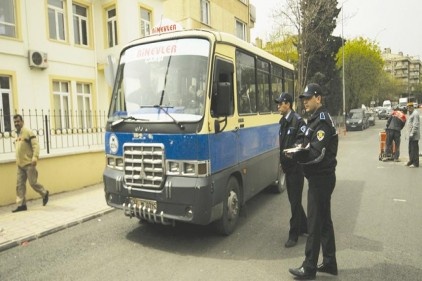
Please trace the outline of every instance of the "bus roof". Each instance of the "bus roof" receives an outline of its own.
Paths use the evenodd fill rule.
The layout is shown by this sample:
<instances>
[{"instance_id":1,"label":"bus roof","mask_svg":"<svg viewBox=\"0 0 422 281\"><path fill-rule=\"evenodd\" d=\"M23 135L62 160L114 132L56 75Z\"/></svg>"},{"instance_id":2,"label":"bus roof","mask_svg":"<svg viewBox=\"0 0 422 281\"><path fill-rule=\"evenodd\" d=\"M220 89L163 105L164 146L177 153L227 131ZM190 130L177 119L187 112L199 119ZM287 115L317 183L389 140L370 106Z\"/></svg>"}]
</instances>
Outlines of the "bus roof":
<instances>
[{"instance_id":1,"label":"bus roof","mask_svg":"<svg viewBox=\"0 0 422 281\"><path fill-rule=\"evenodd\" d=\"M207 38L214 41L219 43L231 45L236 46L274 62L275 62L287 68L294 70L294 66L291 64L275 56L264 50L257 47L252 44L245 41L231 34L223 32L205 29L188 29L186 30L178 30L170 32L154 34L149 36L134 40L127 44L123 49L123 50L131 46L151 42L173 39L183 37L200 37Z\"/></svg>"}]
</instances>

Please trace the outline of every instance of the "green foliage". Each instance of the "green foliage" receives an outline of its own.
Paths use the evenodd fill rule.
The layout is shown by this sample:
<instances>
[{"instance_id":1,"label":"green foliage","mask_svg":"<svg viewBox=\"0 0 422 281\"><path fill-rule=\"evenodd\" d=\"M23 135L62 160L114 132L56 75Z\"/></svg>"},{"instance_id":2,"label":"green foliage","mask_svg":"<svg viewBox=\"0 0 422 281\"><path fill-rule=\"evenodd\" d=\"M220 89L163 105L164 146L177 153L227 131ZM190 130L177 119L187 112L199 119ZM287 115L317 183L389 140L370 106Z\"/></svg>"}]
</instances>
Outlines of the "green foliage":
<instances>
[{"instance_id":1,"label":"green foliage","mask_svg":"<svg viewBox=\"0 0 422 281\"><path fill-rule=\"evenodd\" d=\"M294 65L297 65L298 59L298 54L297 50L295 46L295 42L297 41L297 36L287 36L284 40L280 40L275 42L268 42L265 47L264 49L268 52Z\"/></svg>"},{"instance_id":2,"label":"green foliage","mask_svg":"<svg viewBox=\"0 0 422 281\"><path fill-rule=\"evenodd\" d=\"M342 70L343 64L343 50L344 52L344 79L345 83L346 111L351 108L360 107L362 104L369 105L371 100L381 99L387 93L381 93L378 91L382 88L381 82L389 84L388 78L383 70L384 62L381 55L381 50L377 44L361 37L349 41L341 48L337 54L337 66L339 70Z\"/></svg>"},{"instance_id":3,"label":"green foliage","mask_svg":"<svg viewBox=\"0 0 422 281\"><path fill-rule=\"evenodd\" d=\"M302 71L302 76L299 75L302 79L299 84L303 86L311 82L316 82L322 86L324 93L324 102L331 113L336 115L340 111L342 98L340 89L341 89L340 77L336 68L336 54L341 46L341 38L332 36L340 10L337 8L338 0L315 0L311 1L301 0L300 5L302 15L301 20L301 40L299 46L302 61L300 62L298 71Z\"/></svg>"}]
</instances>

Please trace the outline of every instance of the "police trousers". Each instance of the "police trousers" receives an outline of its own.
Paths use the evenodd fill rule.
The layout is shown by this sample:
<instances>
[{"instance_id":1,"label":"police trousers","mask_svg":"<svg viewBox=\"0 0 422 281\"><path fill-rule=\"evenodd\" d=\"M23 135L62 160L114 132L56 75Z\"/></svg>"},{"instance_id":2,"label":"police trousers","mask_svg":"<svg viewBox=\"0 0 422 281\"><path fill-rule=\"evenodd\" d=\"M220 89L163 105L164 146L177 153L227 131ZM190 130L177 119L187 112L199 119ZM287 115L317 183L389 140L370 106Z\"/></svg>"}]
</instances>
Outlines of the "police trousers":
<instances>
[{"instance_id":1,"label":"police trousers","mask_svg":"<svg viewBox=\"0 0 422 281\"><path fill-rule=\"evenodd\" d=\"M290 172L286 172L286 187L290 204L291 210L291 214L289 236L289 240L296 241L298 240L298 236L303 233L307 233L307 218L302 205L302 195L304 183L304 177L303 172L301 166L296 165L295 169Z\"/></svg>"},{"instance_id":2,"label":"police trousers","mask_svg":"<svg viewBox=\"0 0 422 281\"><path fill-rule=\"evenodd\" d=\"M331 217L331 196L335 187L336 179L335 173L334 172L330 174L309 176L308 181L309 186L308 193L308 204L307 208L308 222L308 236L305 249L305 260L303 263L303 267L310 271L316 271L320 249L322 246L323 259L323 263L328 264L336 263L336 253L335 238L333 224Z\"/></svg>"}]
</instances>

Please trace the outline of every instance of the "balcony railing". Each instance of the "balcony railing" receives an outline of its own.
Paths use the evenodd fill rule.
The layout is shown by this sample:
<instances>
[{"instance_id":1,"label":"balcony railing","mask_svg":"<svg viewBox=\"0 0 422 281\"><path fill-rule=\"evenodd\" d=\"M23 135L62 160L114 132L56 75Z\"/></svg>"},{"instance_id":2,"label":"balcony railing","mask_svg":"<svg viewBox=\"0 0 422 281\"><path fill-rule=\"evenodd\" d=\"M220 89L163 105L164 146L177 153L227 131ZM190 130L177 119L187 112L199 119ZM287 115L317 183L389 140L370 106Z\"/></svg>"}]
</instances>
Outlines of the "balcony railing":
<instances>
[{"instance_id":1,"label":"balcony railing","mask_svg":"<svg viewBox=\"0 0 422 281\"><path fill-rule=\"evenodd\" d=\"M102 149L104 145L104 134L107 117L106 112L96 111L76 111L72 112L68 111L36 110L24 110L16 111L11 114L0 109L0 160L7 159L14 156L15 149L14 142L16 135L13 122L13 117L16 113L22 115L24 122L24 126L32 130L39 140L40 150L41 154L81 152L96 149Z\"/></svg>"}]
</instances>

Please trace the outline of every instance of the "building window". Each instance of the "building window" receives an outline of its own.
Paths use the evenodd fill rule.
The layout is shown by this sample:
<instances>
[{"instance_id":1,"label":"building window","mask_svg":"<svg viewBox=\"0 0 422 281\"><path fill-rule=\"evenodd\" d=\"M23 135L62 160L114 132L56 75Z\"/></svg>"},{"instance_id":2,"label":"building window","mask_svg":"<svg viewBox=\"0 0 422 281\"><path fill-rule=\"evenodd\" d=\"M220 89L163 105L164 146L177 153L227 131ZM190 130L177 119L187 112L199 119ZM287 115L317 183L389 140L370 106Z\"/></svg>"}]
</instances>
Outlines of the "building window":
<instances>
[{"instance_id":1,"label":"building window","mask_svg":"<svg viewBox=\"0 0 422 281\"><path fill-rule=\"evenodd\" d=\"M70 123L69 100L69 88L70 82L66 81L53 81L53 99L54 103L53 108L54 112L53 113L54 123L55 129L66 129L70 128Z\"/></svg>"},{"instance_id":2,"label":"building window","mask_svg":"<svg viewBox=\"0 0 422 281\"><path fill-rule=\"evenodd\" d=\"M241 39L246 40L246 24L238 20L236 20L236 36Z\"/></svg>"},{"instance_id":3,"label":"building window","mask_svg":"<svg viewBox=\"0 0 422 281\"><path fill-rule=\"evenodd\" d=\"M140 23L141 37L143 37L147 36L151 34L151 11L141 8L140 11Z\"/></svg>"},{"instance_id":4,"label":"building window","mask_svg":"<svg viewBox=\"0 0 422 281\"><path fill-rule=\"evenodd\" d=\"M107 24L108 45L108 47L113 47L117 45L118 44L117 29L117 23L116 8L112 7L106 10Z\"/></svg>"},{"instance_id":5,"label":"building window","mask_svg":"<svg viewBox=\"0 0 422 281\"><path fill-rule=\"evenodd\" d=\"M16 10L15 1L13 0L1 0L0 3L0 36L4 36L16 38L17 37L16 26Z\"/></svg>"},{"instance_id":6,"label":"building window","mask_svg":"<svg viewBox=\"0 0 422 281\"><path fill-rule=\"evenodd\" d=\"M208 0L200 0L201 2L201 22L205 24L210 25L210 1Z\"/></svg>"},{"instance_id":7,"label":"building window","mask_svg":"<svg viewBox=\"0 0 422 281\"><path fill-rule=\"evenodd\" d=\"M87 46L89 45L88 30L89 23L88 18L88 9L85 7L75 4L72 5L73 11L73 20L74 36L75 44L80 45Z\"/></svg>"},{"instance_id":8,"label":"building window","mask_svg":"<svg viewBox=\"0 0 422 281\"><path fill-rule=\"evenodd\" d=\"M92 128L92 123L91 100L91 84L87 83L76 83L77 105L77 116L78 120L77 121L80 128Z\"/></svg>"},{"instance_id":9,"label":"building window","mask_svg":"<svg viewBox=\"0 0 422 281\"><path fill-rule=\"evenodd\" d=\"M11 99L12 95L11 94L11 78L8 76L0 76L0 132L10 132L12 131L12 127L11 104L12 104Z\"/></svg>"},{"instance_id":10,"label":"building window","mask_svg":"<svg viewBox=\"0 0 422 281\"><path fill-rule=\"evenodd\" d=\"M49 33L50 39L58 40L60 41L64 41L66 40L65 33L66 35L65 25L65 0L48 0L48 9L49 29Z\"/></svg>"}]
</instances>

